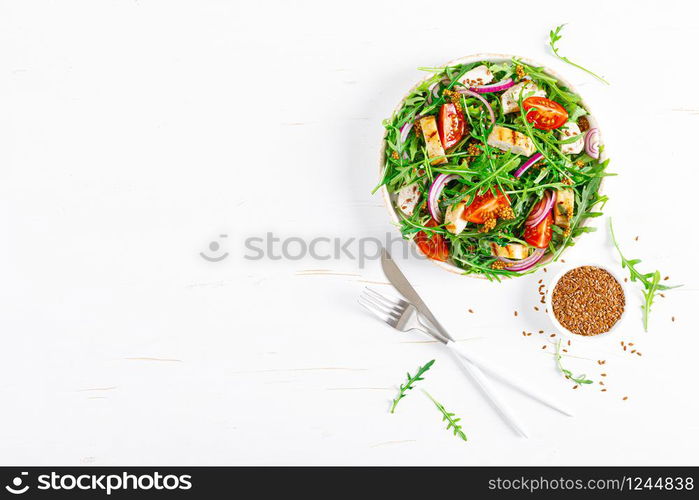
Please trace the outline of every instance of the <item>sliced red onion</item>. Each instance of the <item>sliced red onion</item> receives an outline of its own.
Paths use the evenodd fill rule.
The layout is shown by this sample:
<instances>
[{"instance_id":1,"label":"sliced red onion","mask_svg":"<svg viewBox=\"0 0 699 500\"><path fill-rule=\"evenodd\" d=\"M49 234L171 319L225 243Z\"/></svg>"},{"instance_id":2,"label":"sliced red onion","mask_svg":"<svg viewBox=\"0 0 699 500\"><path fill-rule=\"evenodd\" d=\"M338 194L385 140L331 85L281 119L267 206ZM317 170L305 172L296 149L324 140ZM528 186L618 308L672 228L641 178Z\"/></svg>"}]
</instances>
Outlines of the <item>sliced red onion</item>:
<instances>
[{"instance_id":1,"label":"sliced red onion","mask_svg":"<svg viewBox=\"0 0 699 500\"><path fill-rule=\"evenodd\" d=\"M403 144L406 142L408 135L410 131L413 127L413 122L411 121L405 124L402 128L400 132L400 143Z\"/></svg>"},{"instance_id":2,"label":"sliced red onion","mask_svg":"<svg viewBox=\"0 0 699 500\"><path fill-rule=\"evenodd\" d=\"M530 157L514 174L515 177L518 178L528 169L544 156L540 153L536 153Z\"/></svg>"},{"instance_id":3,"label":"sliced red onion","mask_svg":"<svg viewBox=\"0 0 699 500\"><path fill-rule=\"evenodd\" d=\"M441 223L442 215L438 203L439 197L445 186L448 182L458 177L458 174L439 174L435 179L429 191L428 199L427 203L430 213L435 221Z\"/></svg>"},{"instance_id":4,"label":"sliced red onion","mask_svg":"<svg viewBox=\"0 0 699 500\"><path fill-rule=\"evenodd\" d=\"M432 98L434 97L438 97L437 85L441 82L437 81L436 81L429 86L427 90L427 103L430 104L432 103Z\"/></svg>"},{"instance_id":5,"label":"sliced red onion","mask_svg":"<svg viewBox=\"0 0 699 500\"><path fill-rule=\"evenodd\" d=\"M498 92L509 88L515 85L515 82L510 78L501 81L493 84L471 87L471 90L475 92L482 93Z\"/></svg>"},{"instance_id":6,"label":"sliced red onion","mask_svg":"<svg viewBox=\"0 0 699 500\"><path fill-rule=\"evenodd\" d=\"M599 132L598 128L591 128L586 133L584 142L585 148L585 152L591 157L595 159L599 159L600 154L599 147Z\"/></svg>"},{"instance_id":7,"label":"sliced red onion","mask_svg":"<svg viewBox=\"0 0 699 500\"><path fill-rule=\"evenodd\" d=\"M535 226L539 224L551 211L555 203L556 197L555 191L547 191L543 199L544 201L537 204L537 208L536 212L530 214L525 222L525 226Z\"/></svg>"},{"instance_id":8,"label":"sliced red onion","mask_svg":"<svg viewBox=\"0 0 699 500\"><path fill-rule=\"evenodd\" d=\"M483 103L487 110L490 116L491 122L493 125L495 122L495 115L493 109L484 97L477 93L467 89L459 89L458 92L478 99Z\"/></svg>"},{"instance_id":9,"label":"sliced red onion","mask_svg":"<svg viewBox=\"0 0 699 500\"><path fill-rule=\"evenodd\" d=\"M498 259L506 263L510 264L505 269L512 271L524 271L529 269L535 265L544 255L546 251L546 249L536 248L531 255L524 259L520 260L514 260L502 257L498 257Z\"/></svg>"},{"instance_id":10,"label":"sliced red onion","mask_svg":"<svg viewBox=\"0 0 699 500\"><path fill-rule=\"evenodd\" d=\"M440 81L435 81L435 82L431 84L428 88L428 92L431 93L432 96L437 97L438 97L438 92L436 88Z\"/></svg>"},{"instance_id":11,"label":"sliced red onion","mask_svg":"<svg viewBox=\"0 0 699 500\"><path fill-rule=\"evenodd\" d=\"M536 221L544 215L545 215L545 206L548 201L548 193L545 193L544 198L544 202L537 202L537 203L525 222L525 226L529 226L533 225L531 221Z\"/></svg>"}]
</instances>

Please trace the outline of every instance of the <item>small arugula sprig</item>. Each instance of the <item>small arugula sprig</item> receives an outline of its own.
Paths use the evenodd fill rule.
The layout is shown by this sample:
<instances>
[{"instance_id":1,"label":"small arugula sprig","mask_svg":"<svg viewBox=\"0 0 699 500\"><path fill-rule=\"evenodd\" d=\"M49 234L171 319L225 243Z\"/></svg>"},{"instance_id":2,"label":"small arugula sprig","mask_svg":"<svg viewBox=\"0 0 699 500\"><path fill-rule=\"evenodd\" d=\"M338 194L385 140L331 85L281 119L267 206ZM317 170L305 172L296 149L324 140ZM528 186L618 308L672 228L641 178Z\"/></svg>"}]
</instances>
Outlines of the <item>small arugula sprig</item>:
<instances>
[{"instance_id":1,"label":"small arugula sprig","mask_svg":"<svg viewBox=\"0 0 699 500\"><path fill-rule=\"evenodd\" d=\"M609 220L609 228L612 241L621 259L622 264L622 268L627 268L632 282L640 281L644 288L643 292L644 302L642 306L644 331L648 331L648 318L655 296L661 291L679 287L682 285L669 286L660 284L661 276L659 271L644 274L637 270L635 266L642 261L639 259L626 259L622 253L615 237L611 217Z\"/></svg>"},{"instance_id":2,"label":"small arugula sprig","mask_svg":"<svg viewBox=\"0 0 699 500\"><path fill-rule=\"evenodd\" d=\"M424 365L419 367L415 375L416 376L411 376L409 372L407 374L407 381L404 385L400 385L399 395L393 400L391 408L389 413L394 413L397 405L400 400L405 397L408 390L412 390L416 382L423 380L422 375L434 364L435 360L433 359Z\"/></svg>"},{"instance_id":3,"label":"small arugula sprig","mask_svg":"<svg viewBox=\"0 0 699 500\"><path fill-rule=\"evenodd\" d=\"M556 345L555 359L558 368L565 377L580 385L591 384L594 382L586 378L586 374L582 374L576 377L570 370L564 368L561 363L562 355L560 351L561 349L561 340L559 339Z\"/></svg>"},{"instance_id":4,"label":"small arugula sprig","mask_svg":"<svg viewBox=\"0 0 699 500\"><path fill-rule=\"evenodd\" d=\"M444 406L433 398L426 390L421 391L430 399L441 413L443 417L442 420L447 422L447 426L446 430L453 429L453 435L458 437L467 442L467 438L465 434L462 429L462 426L458 422L462 419L454 416L456 414L448 412Z\"/></svg>"},{"instance_id":5,"label":"small arugula sprig","mask_svg":"<svg viewBox=\"0 0 699 500\"><path fill-rule=\"evenodd\" d=\"M556 46L556 43L562 38L561 31L565 24L557 26L554 30L551 30L549 34L550 38L549 44L553 51L556 56L563 61L586 72L604 83L610 85L608 81L591 71L573 62L566 57L560 55Z\"/></svg>"}]
</instances>

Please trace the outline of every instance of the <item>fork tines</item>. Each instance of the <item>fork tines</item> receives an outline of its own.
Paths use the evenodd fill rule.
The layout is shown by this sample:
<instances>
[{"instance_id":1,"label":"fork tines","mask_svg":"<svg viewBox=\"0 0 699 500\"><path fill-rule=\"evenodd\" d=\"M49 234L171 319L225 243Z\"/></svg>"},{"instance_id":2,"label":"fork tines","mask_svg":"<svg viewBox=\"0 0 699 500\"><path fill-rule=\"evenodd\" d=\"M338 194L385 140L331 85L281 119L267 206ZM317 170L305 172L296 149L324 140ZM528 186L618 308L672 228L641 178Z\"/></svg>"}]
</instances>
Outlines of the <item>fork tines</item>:
<instances>
[{"instance_id":1,"label":"fork tines","mask_svg":"<svg viewBox=\"0 0 699 500\"><path fill-rule=\"evenodd\" d=\"M358 302L366 309L391 326L395 326L405 309L407 302L401 299L393 300L387 298L370 288L366 287L360 296Z\"/></svg>"}]
</instances>

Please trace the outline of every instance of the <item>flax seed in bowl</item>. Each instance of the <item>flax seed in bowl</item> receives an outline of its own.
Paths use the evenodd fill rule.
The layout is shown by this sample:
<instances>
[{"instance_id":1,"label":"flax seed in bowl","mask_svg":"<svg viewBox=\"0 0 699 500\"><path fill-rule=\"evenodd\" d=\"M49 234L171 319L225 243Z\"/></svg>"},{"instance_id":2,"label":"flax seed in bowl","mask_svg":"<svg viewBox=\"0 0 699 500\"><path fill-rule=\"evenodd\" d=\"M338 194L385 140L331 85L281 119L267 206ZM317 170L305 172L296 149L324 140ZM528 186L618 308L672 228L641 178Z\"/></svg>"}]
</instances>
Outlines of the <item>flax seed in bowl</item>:
<instances>
[{"instance_id":1,"label":"flax seed in bowl","mask_svg":"<svg viewBox=\"0 0 699 500\"><path fill-rule=\"evenodd\" d=\"M565 269L555 278L548 288L547 303L549 316L554 324L561 332L579 337L591 337L607 334L618 324L624 314L626 302L624 288L621 281L608 269L595 265L584 265Z\"/></svg>"}]
</instances>

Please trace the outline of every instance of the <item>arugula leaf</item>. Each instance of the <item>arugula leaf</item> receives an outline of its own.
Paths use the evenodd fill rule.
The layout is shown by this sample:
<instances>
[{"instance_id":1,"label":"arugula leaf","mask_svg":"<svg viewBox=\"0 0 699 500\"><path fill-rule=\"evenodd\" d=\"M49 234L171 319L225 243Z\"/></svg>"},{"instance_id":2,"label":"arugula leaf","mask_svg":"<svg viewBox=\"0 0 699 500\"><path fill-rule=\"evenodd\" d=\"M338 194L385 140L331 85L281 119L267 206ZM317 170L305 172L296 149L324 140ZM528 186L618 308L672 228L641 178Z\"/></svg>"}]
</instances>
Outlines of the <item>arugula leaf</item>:
<instances>
[{"instance_id":1,"label":"arugula leaf","mask_svg":"<svg viewBox=\"0 0 699 500\"><path fill-rule=\"evenodd\" d=\"M577 376L573 376L573 373L569 370L564 368L561 363L562 355L560 352L561 346L561 340L559 339L556 345L555 359L558 368L561 372L566 378L571 380L578 384L583 385L592 384L594 381L587 379L585 373Z\"/></svg>"},{"instance_id":2,"label":"arugula leaf","mask_svg":"<svg viewBox=\"0 0 699 500\"><path fill-rule=\"evenodd\" d=\"M570 114L574 110L574 106L577 106L581 99L580 97L570 91L565 87L560 86L557 79L545 72L543 67L535 67L527 64L520 60L513 58L513 62L519 65L524 69L526 74L537 84L547 90L547 94L559 101L566 109Z\"/></svg>"},{"instance_id":3,"label":"arugula leaf","mask_svg":"<svg viewBox=\"0 0 699 500\"><path fill-rule=\"evenodd\" d=\"M643 311L643 318L644 330L647 331L648 327L648 318L653 301L658 290L659 284L661 277L659 271L656 270L653 276L647 289L643 291L644 300Z\"/></svg>"},{"instance_id":4,"label":"arugula leaf","mask_svg":"<svg viewBox=\"0 0 699 500\"><path fill-rule=\"evenodd\" d=\"M568 120L577 122L578 118L579 118L588 114L586 110L580 106L576 105L571 109L567 111L569 111L569 116Z\"/></svg>"},{"instance_id":5,"label":"arugula leaf","mask_svg":"<svg viewBox=\"0 0 699 500\"><path fill-rule=\"evenodd\" d=\"M627 268L632 282L640 282L643 286L644 290L642 291L644 299L642 306L644 331L648 331L648 318L655 296L661 291L679 287L683 285L668 286L660 284L661 276L659 271L648 273L642 273L636 269L636 265L640 263L641 259L634 259L630 260L625 257L621 251L613 230L612 220L610 216L609 222L609 226L612 242L620 257L622 264L622 269Z\"/></svg>"},{"instance_id":6,"label":"arugula leaf","mask_svg":"<svg viewBox=\"0 0 699 500\"><path fill-rule=\"evenodd\" d=\"M457 422L461 421L461 418L456 417L454 413L448 412L444 406L433 398L427 391L423 390L423 393L433 402L437 409L441 412L442 416L442 422L446 421L447 425L446 430L453 429L453 435L458 437L462 439L463 441L467 441L467 438L465 434L462 429L462 426Z\"/></svg>"},{"instance_id":7,"label":"arugula leaf","mask_svg":"<svg viewBox=\"0 0 699 500\"><path fill-rule=\"evenodd\" d=\"M515 73L514 65L508 62L503 63L491 64L489 68L492 73L498 76L500 80L510 77Z\"/></svg>"},{"instance_id":8,"label":"arugula leaf","mask_svg":"<svg viewBox=\"0 0 699 500\"><path fill-rule=\"evenodd\" d=\"M561 32L565 24L563 24L556 27L555 30L551 30L549 34L550 39L549 44L555 55L561 60L577 68L582 70L596 78L605 84L609 85L608 81L589 70L573 62L565 56L561 56L558 51L556 44L562 37Z\"/></svg>"},{"instance_id":9,"label":"arugula leaf","mask_svg":"<svg viewBox=\"0 0 699 500\"><path fill-rule=\"evenodd\" d=\"M554 254L553 259L554 261L558 259L566 248L574 244L572 240L579 235L586 232L593 232L597 228L587 227L581 227L582 222L588 218L597 216L597 212L592 212L592 208L601 203L603 207L608 198L604 195L598 193L601 177L595 177L588 182L579 193L576 190L575 197L576 197L575 204L577 208L570 222L570 229L567 233L562 234L563 238L560 245ZM604 169L608 160L606 160L601 168Z\"/></svg>"},{"instance_id":10,"label":"arugula leaf","mask_svg":"<svg viewBox=\"0 0 699 500\"><path fill-rule=\"evenodd\" d=\"M389 413L394 413L397 405L400 400L405 397L408 390L412 390L416 382L424 380L421 376L434 364L435 360L433 359L424 365L419 367L415 375L416 376L411 376L409 372L407 374L407 381L405 385L400 385L399 395L394 399Z\"/></svg>"}]
</instances>

